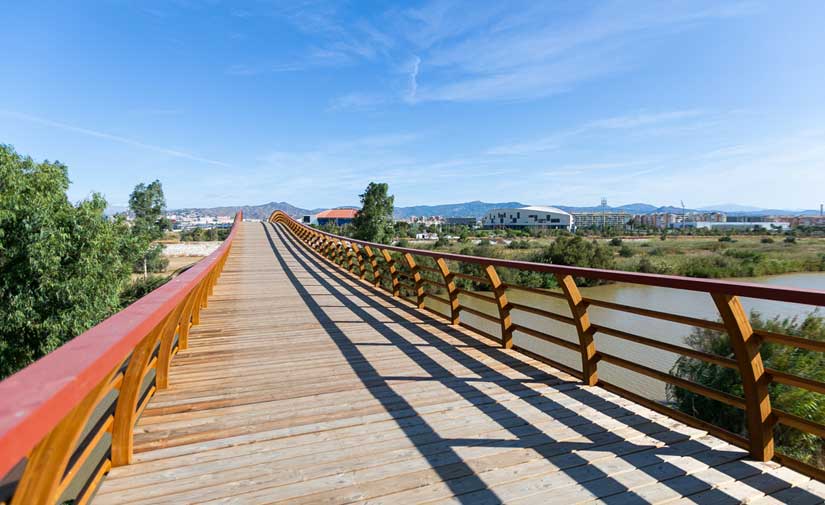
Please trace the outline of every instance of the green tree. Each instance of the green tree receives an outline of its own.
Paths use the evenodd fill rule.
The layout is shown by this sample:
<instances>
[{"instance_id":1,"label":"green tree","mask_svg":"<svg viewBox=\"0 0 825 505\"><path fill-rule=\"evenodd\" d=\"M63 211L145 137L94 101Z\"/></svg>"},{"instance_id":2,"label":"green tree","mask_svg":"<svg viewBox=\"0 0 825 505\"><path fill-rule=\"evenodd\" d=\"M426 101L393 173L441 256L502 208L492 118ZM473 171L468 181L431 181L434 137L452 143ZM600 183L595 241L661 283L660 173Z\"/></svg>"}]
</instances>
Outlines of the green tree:
<instances>
[{"instance_id":1,"label":"green tree","mask_svg":"<svg viewBox=\"0 0 825 505\"><path fill-rule=\"evenodd\" d=\"M738 434L746 434L746 421L741 410L673 386L667 386L668 399L680 410ZM765 342L760 349L765 367L820 381L825 380L825 354L792 346ZM679 358L671 371L673 375L725 392L742 397L744 393L741 379L737 371L683 356ZM820 424L825 424L825 396L808 390L772 383L769 387L772 406ZM820 467L825 466L825 440L784 426L778 426L775 431L775 442L779 451ZM751 312L751 322L753 327L818 341L825 341L825 318L813 313L802 319L776 317L768 320L756 312ZM686 341L689 346L695 349L716 355L734 357L728 334L716 331L696 328Z\"/></svg>"},{"instance_id":2,"label":"green tree","mask_svg":"<svg viewBox=\"0 0 825 505\"><path fill-rule=\"evenodd\" d=\"M138 242L139 257L135 258L134 271L143 272L145 277L147 272L162 272L168 264L168 260L162 254L162 246L152 243L163 237L165 231L171 228L169 222L164 216L165 199L161 182L156 180L147 185L143 183L136 185L129 199L129 207L134 216L132 224L132 234Z\"/></svg>"},{"instance_id":3,"label":"green tree","mask_svg":"<svg viewBox=\"0 0 825 505\"><path fill-rule=\"evenodd\" d=\"M353 220L353 236L358 239L386 244L392 240L394 229L393 221L394 201L394 196L388 194L388 185L384 183L377 183L371 182L360 196L362 207Z\"/></svg>"},{"instance_id":4,"label":"green tree","mask_svg":"<svg viewBox=\"0 0 825 505\"><path fill-rule=\"evenodd\" d=\"M612 251L606 246L595 241L588 241L580 236L560 236L548 247L533 255L530 261L563 265L594 268L609 269L614 268L614 261ZM577 283L584 285L592 285L598 282L591 279L577 278Z\"/></svg>"},{"instance_id":5,"label":"green tree","mask_svg":"<svg viewBox=\"0 0 825 505\"><path fill-rule=\"evenodd\" d=\"M31 158L19 156L11 147L0 145L0 376L6 376L36 360L110 315L119 307L119 291L128 282L130 263L125 260L132 245L124 221L107 219L104 214L106 201L97 193L73 206L66 196L69 182L66 166L58 162L35 163Z\"/></svg>"}]
</instances>

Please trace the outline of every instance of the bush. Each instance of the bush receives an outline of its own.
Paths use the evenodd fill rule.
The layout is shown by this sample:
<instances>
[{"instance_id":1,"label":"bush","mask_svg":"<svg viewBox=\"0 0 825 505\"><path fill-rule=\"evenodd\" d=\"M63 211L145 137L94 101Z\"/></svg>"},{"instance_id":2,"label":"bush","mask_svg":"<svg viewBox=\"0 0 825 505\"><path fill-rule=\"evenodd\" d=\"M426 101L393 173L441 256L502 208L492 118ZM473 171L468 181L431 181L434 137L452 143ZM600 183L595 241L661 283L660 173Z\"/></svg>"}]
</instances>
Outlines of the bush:
<instances>
[{"instance_id":1,"label":"bush","mask_svg":"<svg viewBox=\"0 0 825 505\"><path fill-rule=\"evenodd\" d=\"M121 310L169 281L172 277L164 276L149 276L146 278L137 278L124 288L120 296L120 302Z\"/></svg>"},{"instance_id":2,"label":"bush","mask_svg":"<svg viewBox=\"0 0 825 505\"><path fill-rule=\"evenodd\" d=\"M721 237L717 240L720 242L733 242L733 240L731 236L730 235L726 235Z\"/></svg>"},{"instance_id":3,"label":"bush","mask_svg":"<svg viewBox=\"0 0 825 505\"><path fill-rule=\"evenodd\" d=\"M667 273L667 268L663 266L657 264L653 262L647 257L642 257L637 265L636 270L641 273L660 274Z\"/></svg>"},{"instance_id":4,"label":"bush","mask_svg":"<svg viewBox=\"0 0 825 505\"><path fill-rule=\"evenodd\" d=\"M442 236L441 236L435 241L434 246L435 248L439 248L448 247L449 245L449 241L446 237Z\"/></svg>"},{"instance_id":5,"label":"bush","mask_svg":"<svg viewBox=\"0 0 825 505\"><path fill-rule=\"evenodd\" d=\"M396 245L399 247L409 247L409 241L405 238L402 237L396 241Z\"/></svg>"},{"instance_id":6,"label":"bush","mask_svg":"<svg viewBox=\"0 0 825 505\"><path fill-rule=\"evenodd\" d=\"M526 240L514 240L509 243L507 247L510 249L529 249L530 247L530 242Z\"/></svg>"},{"instance_id":7,"label":"bush","mask_svg":"<svg viewBox=\"0 0 825 505\"><path fill-rule=\"evenodd\" d=\"M668 399L680 410L737 434L746 434L746 421L741 410L715 401L683 389L668 385L667 390ZM825 354L791 346L766 342L762 344L760 351L765 367L820 381L825 380ZM744 395L742 383L737 371L683 356L678 359L671 372L675 376L740 397ZM825 395L772 382L769 387L772 408L780 409L819 424L825 423ZM820 467L825 466L825 439L783 426L775 430L775 441L779 452ZM825 318L813 313L801 320L794 318L782 318L765 319L759 313L751 312L752 327L818 341L825 341ZM728 335L717 331L697 328L685 341L693 349L720 356L733 356L733 351Z\"/></svg>"},{"instance_id":8,"label":"bush","mask_svg":"<svg viewBox=\"0 0 825 505\"><path fill-rule=\"evenodd\" d=\"M595 241L590 242L579 236L561 236L549 246L531 257L531 261L564 265L594 268L611 269L615 267L613 256L609 249ZM584 285L592 285L599 282L591 279L577 279L578 283Z\"/></svg>"},{"instance_id":9,"label":"bush","mask_svg":"<svg viewBox=\"0 0 825 505\"><path fill-rule=\"evenodd\" d=\"M609 243L612 247L613 246L617 247L622 245L622 239L618 237L615 237L611 239Z\"/></svg>"},{"instance_id":10,"label":"bush","mask_svg":"<svg viewBox=\"0 0 825 505\"><path fill-rule=\"evenodd\" d=\"M766 238L762 238L760 242L763 244L772 244L775 242L773 238L769 237L764 237Z\"/></svg>"},{"instance_id":11,"label":"bush","mask_svg":"<svg viewBox=\"0 0 825 505\"><path fill-rule=\"evenodd\" d=\"M797 241L795 236L789 235L784 238L784 242L790 244L795 244L796 242Z\"/></svg>"},{"instance_id":12,"label":"bush","mask_svg":"<svg viewBox=\"0 0 825 505\"><path fill-rule=\"evenodd\" d=\"M619 249L619 254L621 257L628 258L633 256L634 254L634 250L629 247L625 245Z\"/></svg>"}]
</instances>

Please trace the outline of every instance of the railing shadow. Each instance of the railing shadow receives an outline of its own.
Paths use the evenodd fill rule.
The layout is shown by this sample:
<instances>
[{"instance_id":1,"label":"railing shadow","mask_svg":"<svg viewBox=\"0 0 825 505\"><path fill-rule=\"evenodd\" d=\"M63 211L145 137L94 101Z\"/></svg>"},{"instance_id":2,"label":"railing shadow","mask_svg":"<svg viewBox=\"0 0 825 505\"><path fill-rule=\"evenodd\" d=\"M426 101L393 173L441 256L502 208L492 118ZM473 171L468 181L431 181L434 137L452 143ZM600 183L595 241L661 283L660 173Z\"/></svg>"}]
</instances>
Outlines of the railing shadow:
<instances>
[{"instance_id":1,"label":"railing shadow","mask_svg":"<svg viewBox=\"0 0 825 505\"><path fill-rule=\"evenodd\" d=\"M529 449L552 463L580 486L605 501L615 503L649 503L646 499L595 466L577 451L598 451L621 459L680 495L700 494L701 502L739 502L736 498L668 461L674 457L688 456L735 480L750 479L745 482L762 493L769 494L791 486L789 482L762 472L752 465L739 460L746 455L743 451L721 450L638 414L572 383L561 380L492 346L487 346L433 317L382 292L370 288L367 295L356 281L302 246L293 235L280 226L265 224L265 231L274 254L293 286L342 352L374 397L389 409L414 409L401 395L394 392L388 382L399 377L380 376L359 349L360 344L353 343L315 300L285 257L287 253L295 260L302 271L355 316L378 332L428 373L430 377L406 379L438 381L472 404L479 414L486 416L512 435L513 439L443 438L427 425L430 438L442 442L449 457L436 456L428 449L415 445L457 498L464 503L501 503L500 499L453 449L462 446L513 447ZM533 407L585 438L587 442L556 440L472 384L479 381L497 383ZM611 432L550 397L536 392L529 384L537 382L549 386L555 393L609 414L612 419L657 443L635 443ZM481 376L468 380L457 376L397 331L400 326L456 363ZM428 330L426 325L435 325L439 330L497 362L515 368L530 380L511 378ZM273 240L273 230L284 250ZM400 318L401 313L412 319Z\"/></svg>"}]
</instances>

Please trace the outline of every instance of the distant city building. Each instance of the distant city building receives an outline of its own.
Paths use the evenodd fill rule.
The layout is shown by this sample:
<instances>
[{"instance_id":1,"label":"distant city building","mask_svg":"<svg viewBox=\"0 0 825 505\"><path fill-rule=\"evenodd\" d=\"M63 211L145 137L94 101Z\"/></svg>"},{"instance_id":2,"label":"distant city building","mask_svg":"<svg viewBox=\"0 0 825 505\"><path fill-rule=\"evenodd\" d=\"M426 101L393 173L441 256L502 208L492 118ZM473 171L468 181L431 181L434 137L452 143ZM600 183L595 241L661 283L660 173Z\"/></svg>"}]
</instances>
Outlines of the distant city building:
<instances>
[{"instance_id":1,"label":"distant city building","mask_svg":"<svg viewBox=\"0 0 825 505\"><path fill-rule=\"evenodd\" d=\"M420 224L426 226L436 225L440 225L445 223L445 218L438 216L410 216L399 221L407 222L411 224Z\"/></svg>"},{"instance_id":2,"label":"distant city building","mask_svg":"<svg viewBox=\"0 0 825 505\"><path fill-rule=\"evenodd\" d=\"M655 213L638 215L633 217L633 224L639 226L645 226L658 229L689 227L693 227L697 222L712 223L725 223L727 220L727 216L721 212L699 213L694 212L688 213L659 212Z\"/></svg>"},{"instance_id":3,"label":"distant city building","mask_svg":"<svg viewBox=\"0 0 825 505\"><path fill-rule=\"evenodd\" d=\"M445 224L455 226L464 226L475 227L477 224L477 218L473 217L447 217L445 220Z\"/></svg>"},{"instance_id":4,"label":"distant city building","mask_svg":"<svg viewBox=\"0 0 825 505\"><path fill-rule=\"evenodd\" d=\"M483 228L515 228L519 229L526 228L559 229L571 230L575 220L572 215L558 208L543 206L529 206L521 208L510 208L494 209L488 212L482 219Z\"/></svg>"},{"instance_id":5,"label":"distant city building","mask_svg":"<svg viewBox=\"0 0 825 505\"><path fill-rule=\"evenodd\" d=\"M791 228L791 222L770 221L752 222L703 222L690 222L685 225L700 229L737 230L748 230L761 229L769 231L775 230L778 231L785 231Z\"/></svg>"},{"instance_id":6,"label":"distant city building","mask_svg":"<svg viewBox=\"0 0 825 505\"><path fill-rule=\"evenodd\" d=\"M234 221L234 216L206 216L193 212L185 214L168 214L165 216L170 222L173 230L185 230L197 228L209 229L212 228L227 228L231 227Z\"/></svg>"},{"instance_id":7,"label":"distant city building","mask_svg":"<svg viewBox=\"0 0 825 505\"><path fill-rule=\"evenodd\" d=\"M317 224L321 226L329 224L340 226L351 224L358 211L357 209L333 209L329 210L323 211L316 215Z\"/></svg>"},{"instance_id":8,"label":"distant city building","mask_svg":"<svg viewBox=\"0 0 825 505\"><path fill-rule=\"evenodd\" d=\"M610 211L608 212L572 212L576 229L595 228L624 228L632 219L632 215L625 212Z\"/></svg>"},{"instance_id":9,"label":"distant city building","mask_svg":"<svg viewBox=\"0 0 825 505\"><path fill-rule=\"evenodd\" d=\"M801 216L795 217L790 219L792 226L802 226L821 227L825 226L825 216L817 215L819 216Z\"/></svg>"}]
</instances>

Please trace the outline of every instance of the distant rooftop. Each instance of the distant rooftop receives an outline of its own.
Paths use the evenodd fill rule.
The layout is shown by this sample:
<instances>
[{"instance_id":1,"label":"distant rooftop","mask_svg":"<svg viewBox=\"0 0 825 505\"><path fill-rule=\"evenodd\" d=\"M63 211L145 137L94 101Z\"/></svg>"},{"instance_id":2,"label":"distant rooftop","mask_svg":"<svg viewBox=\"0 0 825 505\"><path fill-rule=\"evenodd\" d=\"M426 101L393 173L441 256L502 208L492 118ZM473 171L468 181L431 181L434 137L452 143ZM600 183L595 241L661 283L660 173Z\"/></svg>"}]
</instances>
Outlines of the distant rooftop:
<instances>
[{"instance_id":1,"label":"distant rooftop","mask_svg":"<svg viewBox=\"0 0 825 505\"><path fill-rule=\"evenodd\" d=\"M565 211L555 207L547 206L528 206L519 208L522 210L526 210L544 212L549 212L561 214L565 215L569 215L569 213Z\"/></svg>"},{"instance_id":2,"label":"distant rooftop","mask_svg":"<svg viewBox=\"0 0 825 505\"><path fill-rule=\"evenodd\" d=\"M316 217L324 219L350 219L354 218L359 209L332 209L318 213Z\"/></svg>"}]
</instances>

